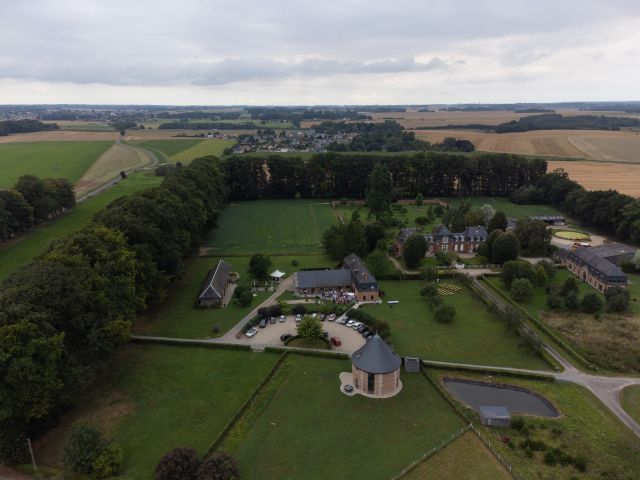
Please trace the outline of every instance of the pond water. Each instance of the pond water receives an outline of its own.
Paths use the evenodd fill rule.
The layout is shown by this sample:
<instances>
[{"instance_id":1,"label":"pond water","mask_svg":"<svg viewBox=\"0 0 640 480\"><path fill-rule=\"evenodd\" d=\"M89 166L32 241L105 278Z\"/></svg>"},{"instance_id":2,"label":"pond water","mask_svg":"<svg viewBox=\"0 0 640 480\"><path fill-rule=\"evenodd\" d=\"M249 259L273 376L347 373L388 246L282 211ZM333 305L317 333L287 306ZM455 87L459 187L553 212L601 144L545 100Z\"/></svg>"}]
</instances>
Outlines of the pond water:
<instances>
[{"instance_id":1,"label":"pond water","mask_svg":"<svg viewBox=\"0 0 640 480\"><path fill-rule=\"evenodd\" d=\"M560 412L546 399L540 395L517 386L497 385L468 380L445 378L443 381L448 391L458 400L477 410L481 406L504 406L512 414L526 414L547 417L558 417Z\"/></svg>"}]
</instances>

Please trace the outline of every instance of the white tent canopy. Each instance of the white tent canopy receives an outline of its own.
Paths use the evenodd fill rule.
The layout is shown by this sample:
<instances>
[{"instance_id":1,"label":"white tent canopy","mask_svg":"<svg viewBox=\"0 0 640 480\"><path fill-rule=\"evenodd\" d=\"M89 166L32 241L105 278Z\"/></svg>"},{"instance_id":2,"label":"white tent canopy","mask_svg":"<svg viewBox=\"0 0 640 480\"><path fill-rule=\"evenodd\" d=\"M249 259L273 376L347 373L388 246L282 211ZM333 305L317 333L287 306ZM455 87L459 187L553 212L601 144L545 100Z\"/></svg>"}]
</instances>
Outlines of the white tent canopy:
<instances>
[{"instance_id":1,"label":"white tent canopy","mask_svg":"<svg viewBox=\"0 0 640 480\"><path fill-rule=\"evenodd\" d=\"M279 270L276 270L270 274L270 278L271 277L278 280L282 278L285 274L285 273Z\"/></svg>"}]
</instances>

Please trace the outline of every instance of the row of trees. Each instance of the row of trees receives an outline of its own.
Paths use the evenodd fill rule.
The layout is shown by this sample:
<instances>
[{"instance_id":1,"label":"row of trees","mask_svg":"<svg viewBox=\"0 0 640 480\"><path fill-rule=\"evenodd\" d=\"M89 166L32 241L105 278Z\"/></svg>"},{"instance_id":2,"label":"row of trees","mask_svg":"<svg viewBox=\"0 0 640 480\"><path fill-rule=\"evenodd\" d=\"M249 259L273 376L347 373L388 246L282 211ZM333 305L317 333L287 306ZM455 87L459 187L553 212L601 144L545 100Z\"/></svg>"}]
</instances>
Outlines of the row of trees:
<instances>
[{"instance_id":1,"label":"row of trees","mask_svg":"<svg viewBox=\"0 0 640 480\"><path fill-rule=\"evenodd\" d=\"M16 460L24 451L24 435L38 430L41 424L74 401L112 354L128 337L131 324L136 315L152 302L162 297L166 286L182 270L182 258L196 250L207 231L215 225L226 194L222 174L213 158L201 158L164 180L161 185L113 202L96 216L92 225L52 243L46 252L8 276L0 285L0 442L0 461Z\"/></svg>"},{"instance_id":2,"label":"row of trees","mask_svg":"<svg viewBox=\"0 0 640 480\"><path fill-rule=\"evenodd\" d=\"M606 190L588 191L576 182L570 179L566 171L558 169L550 173L542 176L530 184L519 188L510 195L510 199L515 203L527 204L540 203L546 203L557 207L570 216L607 234L616 236L623 240L629 240L636 243L640 243L640 200L620 193L614 190Z\"/></svg>"},{"instance_id":3,"label":"row of trees","mask_svg":"<svg viewBox=\"0 0 640 480\"><path fill-rule=\"evenodd\" d=\"M0 121L0 136L5 136L14 133L21 133L34 132L46 130L54 130L59 129L59 125L52 123L48 124L36 120L24 119L22 120L10 120Z\"/></svg>"},{"instance_id":4,"label":"row of trees","mask_svg":"<svg viewBox=\"0 0 640 480\"><path fill-rule=\"evenodd\" d=\"M365 198L368 188L369 176L378 162L385 166L391 178L391 198L415 198L419 193L427 197L448 196L507 196L524 185L537 182L546 172L547 164L545 160L524 158L505 154L488 154L471 157L434 152L396 155L340 154L330 153L317 154L308 159L273 155L264 157L256 156L233 156L225 158L224 163L227 185L231 188L231 200L252 200L266 198L293 198L297 196L304 198Z\"/></svg>"},{"instance_id":5,"label":"row of trees","mask_svg":"<svg viewBox=\"0 0 640 480\"><path fill-rule=\"evenodd\" d=\"M0 190L0 241L13 237L30 228L34 225L55 216L59 215L75 205L75 198L73 185L65 179L60 178L56 179L52 178L42 179L32 175L25 175L20 177L14 186L8 190Z\"/></svg>"}]
</instances>

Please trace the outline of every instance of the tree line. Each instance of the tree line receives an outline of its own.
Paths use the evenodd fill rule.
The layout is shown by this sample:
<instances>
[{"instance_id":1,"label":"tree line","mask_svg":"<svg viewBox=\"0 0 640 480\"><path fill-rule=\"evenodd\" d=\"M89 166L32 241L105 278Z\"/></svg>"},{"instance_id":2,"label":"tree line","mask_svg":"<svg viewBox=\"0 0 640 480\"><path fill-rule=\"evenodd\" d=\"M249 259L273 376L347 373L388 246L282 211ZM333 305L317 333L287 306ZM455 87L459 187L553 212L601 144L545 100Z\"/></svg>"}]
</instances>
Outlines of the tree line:
<instances>
[{"instance_id":1,"label":"tree line","mask_svg":"<svg viewBox=\"0 0 640 480\"><path fill-rule=\"evenodd\" d=\"M21 133L34 132L48 130L55 130L60 128L57 124L47 124L36 120L25 119L21 120L10 120L0 121L0 136L6 136L15 133Z\"/></svg>"},{"instance_id":2,"label":"tree line","mask_svg":"<svg viewBox=\"0 0 640 480\"><path fill-rule=\"evenodd\" d=\"M511 202L523 204L550 204L558 208L570 216L607 234L636 243L640 243L640 200L620 193L614 190L603 190L589 191L570 178L566 171L562 169L557 169L514 191L510 196Z\"/></svg>"},{"instance_id":3,"label":"tree line","mask_svg":"<svg viewBox=\"0 0 640 480\"><path fill-rule=\"evenodd\" d=\"M392 155L352 154L328 153L314 155L308 159L275 155L263 156L233 156L225 158L224 163L227 184L231 192L231 200L251 200L273 198L365 198L368 187L368 178L377 162L381 162L390 171L392 186L392 198L413 198L420 193L427 197L476 196L507 196L524 185L536 182L546 173L547 163L542 159L531 159L505 154L486 154L473 157L435 152Z\"/></svg>"},{"instance_id":4,"label":"tree line","mask_svg":"<svg viewBox=\"0 0 640 480\"><path fill-rule=\"evenodd\" d=\"M163 296L167 286L182 270L182 259L200 246L206 232L215 225L226 196L224 177L214 158L199 158L165 179L161 185L116 200L96 215L90 226L51 243L45 252L7 277L0 285L0 435L0 462L23 461L25 436L39 432L55 415L73 404L79 393L94 380L98 371L121 344L128 339L130 327L136 315Z\"/></svg>"},{"instance_id":5,"label":"tree line","mask_svg":"<svg viewBox=\"0 0 640 480\"><path fill-rule=\"evenodd\" d=\"M32 175L25 175L20 177L14 186L7 190L0 190L0 241L6 240L22 233L38 223L61 214L75 205L74 187L68 180L61 178L51 178L41 179Z\"/></svg>"}]
</instances>

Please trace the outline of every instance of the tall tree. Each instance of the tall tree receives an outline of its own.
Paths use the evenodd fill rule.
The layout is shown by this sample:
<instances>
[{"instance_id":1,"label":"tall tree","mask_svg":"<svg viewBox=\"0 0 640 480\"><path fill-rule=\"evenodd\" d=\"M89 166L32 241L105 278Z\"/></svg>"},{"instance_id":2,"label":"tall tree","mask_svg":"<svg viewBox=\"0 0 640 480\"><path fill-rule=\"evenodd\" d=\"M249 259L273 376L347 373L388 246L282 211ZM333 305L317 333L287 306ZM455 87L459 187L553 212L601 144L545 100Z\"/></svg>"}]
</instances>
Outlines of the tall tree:
<instances>
[{"instance_id":1,"label":"tall tree","mask_svg":"<svg viewBox=\"0 0 640 480\"><path fill-rule=\"evenodd\" d=\"M417 234L410 236L405 242L403 248L403 257L407 268L414 268L418 266L421 259L425 256L427 249L427 243L423 235Z\"/></svg>"},{"instance_id":2,"label":"tall tree","mask_svg":"<svg viewBox=\"0 0 640 480\"><path fill-rule=\"evenodd\" d=\"M489 233L490 233L497 229L505 231L508 224L506 215L501 211L497 211L493 216L489 222L487 229Z\"/></svg>"},{"instance_id":3,"label":"tall tree","mask_svg":"<svg viewBox=\"0 0 640 480\"><path fill-rule=\"evenodd\" d=\"M377 217L389 211L391 203L391 195L393 188L391 176L389 170L382 162L378 162L374 167L369 177L369 187L367 191L366 200L368 206L371 214Z\"/></svg>"}]
</instances>

